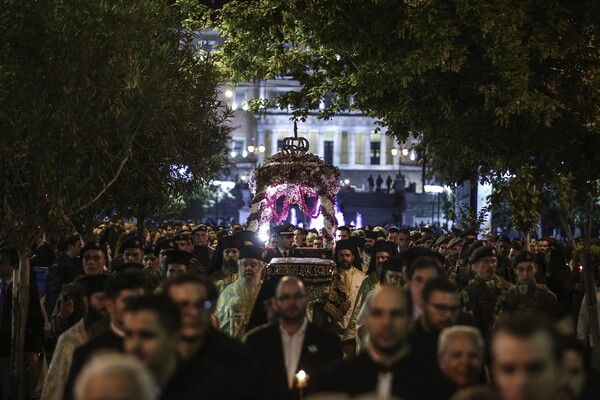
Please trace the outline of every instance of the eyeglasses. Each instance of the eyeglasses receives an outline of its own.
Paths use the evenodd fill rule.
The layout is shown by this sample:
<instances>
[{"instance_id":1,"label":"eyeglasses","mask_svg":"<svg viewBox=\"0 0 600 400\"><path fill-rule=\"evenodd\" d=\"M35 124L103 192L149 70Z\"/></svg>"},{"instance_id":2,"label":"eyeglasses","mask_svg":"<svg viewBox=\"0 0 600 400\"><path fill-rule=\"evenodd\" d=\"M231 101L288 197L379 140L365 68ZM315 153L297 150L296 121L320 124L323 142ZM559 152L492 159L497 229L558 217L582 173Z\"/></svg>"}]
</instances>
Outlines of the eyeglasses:
<instances>
[{"instance_id":1,"label":"eyeglasses","mask_svg":"<svg viewBox=\"0 0 600 400\"><path fill-rule=\"evenodd\" d=\"M454 313L460 310L461 307L459 305L453 306L449 306L444 304L440 304L434 303L429 302L428 304L430 305L438 311L440 312L449 313Z\"/></svg>"},{"instance_id":2,"label":"eyeglasses","mask_svg":"<svg viewBox=\"0 0 600 400\"><path fill-rule=\"evenodd\" d=\"M293 302L303 300L306 298L306 295L302 294L297 294L295 295L284 295L277 297L277 301L278 299L280 302L295 301Z\"/></svg>"}]
</instances>

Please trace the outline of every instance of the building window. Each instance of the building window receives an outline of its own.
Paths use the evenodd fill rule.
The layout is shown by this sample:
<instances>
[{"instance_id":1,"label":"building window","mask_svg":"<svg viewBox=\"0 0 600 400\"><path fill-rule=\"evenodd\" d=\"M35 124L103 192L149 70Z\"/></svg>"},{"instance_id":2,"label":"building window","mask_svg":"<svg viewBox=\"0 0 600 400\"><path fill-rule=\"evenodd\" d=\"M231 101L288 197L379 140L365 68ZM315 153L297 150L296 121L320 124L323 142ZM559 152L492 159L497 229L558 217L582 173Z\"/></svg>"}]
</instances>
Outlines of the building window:
<instances>
[{"instance_id":1,"label":"building window","mask_svg":"<svg viewBox=\"0 0 600 400\"><path fill-rule=\"evenodd\" d=\"M232 158L244 156L245 150L245 143L243 139L232 139L230 145L230 155Z\"/></svg>"},{"instance_id":2,"label":"building window","mask_svg":"<svg viewBox=\"0 0 600 400\"><path fill-rule=\"evenodd\" d=\"M329 164L333 164L333 160L334 142L332 141L325 141L323 142L324 146L324 153L323 151L324 157L324 161Z\"/></svg>"},{"instance_id":3,"label":"building window","mask_svg":"<svg viewBox=\"0 0 600 400\"><path fill-rule=\"evenodd\" d=\"M370 164L373 165L379 165L380 163L380 142L376 141L371 141L370 146Z\"/></svg>"}]
</instances>

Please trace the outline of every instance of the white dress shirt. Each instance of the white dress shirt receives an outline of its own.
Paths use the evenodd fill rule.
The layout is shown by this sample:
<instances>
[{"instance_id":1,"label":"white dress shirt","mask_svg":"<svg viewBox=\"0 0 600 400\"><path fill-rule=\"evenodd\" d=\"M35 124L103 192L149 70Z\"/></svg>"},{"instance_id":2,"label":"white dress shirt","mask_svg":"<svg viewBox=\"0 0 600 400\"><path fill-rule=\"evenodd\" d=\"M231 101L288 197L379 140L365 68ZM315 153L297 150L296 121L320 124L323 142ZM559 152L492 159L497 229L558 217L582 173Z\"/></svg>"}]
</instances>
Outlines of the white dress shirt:
<instances>
[{"instance_id":1,"label":"white dress shirt","mask_svg":"<svg viewBox=\"0 0 600 400\"><path fill-rule=\"evenodd\" d=\"M297 372L297 369L301 354L308 321L305 317L303 324L295 334L291 335L286 331L280 323L279 327L281 334L282 345L288 381L288 388L293 388L295 376Z\"/></svg>"}]
</instances>

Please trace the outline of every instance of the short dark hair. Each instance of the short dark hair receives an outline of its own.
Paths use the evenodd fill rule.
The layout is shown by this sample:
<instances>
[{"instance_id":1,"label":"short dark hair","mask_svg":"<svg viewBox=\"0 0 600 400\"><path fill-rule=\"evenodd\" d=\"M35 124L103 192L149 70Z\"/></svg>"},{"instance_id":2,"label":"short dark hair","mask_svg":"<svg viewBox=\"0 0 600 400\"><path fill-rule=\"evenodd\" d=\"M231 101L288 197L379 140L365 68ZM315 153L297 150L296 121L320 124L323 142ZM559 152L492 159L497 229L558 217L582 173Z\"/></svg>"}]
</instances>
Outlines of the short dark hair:
<instances>
[{"instance_id":1,"label":"short dark hair","mask_svg":"<svg viewBox=\"0 0 600 400\"><path fill-rule=\"evenodd\" d=\"M409 230L405 228L402 228L398 230L398 233L401 234L405 234L410 236L410 230Z\"/></svg>"},{"instance_id":2,"label":"short dark hair","mask_svg":"<svg viewBox=\"0 0 600 400\"><path fill-rule=\"evenodd\" d=\"M169 279L166 284L163 292L168 296L169 291L171 287L176 286L187 284L197 284L205 287L207 292L207 299L216 305L219 294L214 284L209 280L205 277L196 274L184 273Z\"/></svg>"},{"instance_id":3,"label":"short dark hair","mask_svg":"<svg viewBox=\"0 0 600 400\"><path fill-rule=\"evenodd\" d=\"M434 291L440 291L446 293L454 293L458 294L458 288L454 283L443 277L438 277L430 280L423 286L421 299L427 302Z\"/></svg>"},{"instance_id":4,"label":"short dark hair","mask_svg":"<svg viewBox=\"0 0 600 400\"><path fill-rule=\"evenodd\" d=\"M116 273L112 275L107 279L105 291L106 298L111 299L115 299L122 290L143 288L146 292L148 289L148 283L146 275L143 271L134 269L129 269L122 272Z\"/></svg>"},{"instance_id":5,"label":"short dark hair","mask_svg":"<svg viewBox=\"0 0 600 400\"><path fill-rule=\"evenodd\" d=\"M421 256L417 258L417 260L412 263L409 267L407 272L408 280L412 280L412 278L415 272L420 269L433 268L437 270L440 277L444 275L441 265L440 261L436 258L430 256L424 255L426 256Z\"/></svg>"},{"instance_id":6,"label":"short dark hair","mask_svg":"<svg viewBox=\"0 0 600 400\"><path fill-rule=\"evenodd\" d=\"M7 265L18 268L19 262L19 257L18 252L14 246L6 245L0 248L0 264Z\"/></svg>"},{"instance_id":7,"label":"short dark hair","mask_svg":"<svg viewBox=\"0 0 600 400\"><path fill-rule=\"evenodd\" d=\"M567 336L561 336L561 342L560 344L563 355L565 352L570 350L575 352L580 355L583 359L584 367L586 374L590 372L591 368L591 356L589 348L585 344L573 337Z\"/></svg>"},{"instance_id":8,"label":"short dark hair","mask_svg":"<svg viewBox=\"0 0 600 400\"><path fill-rule=\"evenodd\" d=\"M500 333L504 332L522 339L528 339L539 333L546 333L551 339L551 351L552 355L557 362L561 364L562 352L560 338L557 332L549 322L547 318L542 318L530 310L527 310L510 315L508 318L502 320L495 328L494 332L493 339Z\"/></svg>"},{"instance_id":9,"label":"short dark hair","mask_svg":"<svg viewBox=\"0 0 600 400\"><path fill-rule=\"evenodd\" d=\"M155 313L159 322L166 331L170 334L178 333L181 329L181 311L167 296L142 296L132 299L126 306L125 311L133 313L143 311L150 311Z\"/></svg>"},{"instance_id":10,"label":"short dark hair","mask_svg":"<svg viewBox=\"0 0 600 400\"><path fill-rule=\"evenodd\" d=\"M341 225L343 226L338 226L336 230L345 231L346 231L350 232L351 230L349 226Z\"/></svg>"}]
</instances>

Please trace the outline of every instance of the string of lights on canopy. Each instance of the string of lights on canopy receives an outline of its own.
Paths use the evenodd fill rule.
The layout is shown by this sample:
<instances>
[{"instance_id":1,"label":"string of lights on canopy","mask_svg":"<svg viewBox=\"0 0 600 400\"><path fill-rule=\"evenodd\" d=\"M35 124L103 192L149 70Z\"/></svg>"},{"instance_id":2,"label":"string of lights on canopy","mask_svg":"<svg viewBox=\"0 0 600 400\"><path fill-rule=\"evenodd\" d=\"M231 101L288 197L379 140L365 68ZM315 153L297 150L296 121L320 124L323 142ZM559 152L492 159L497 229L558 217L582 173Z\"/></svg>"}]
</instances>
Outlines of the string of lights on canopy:
<instances>
[{"instance_id":1,"label":"string of lights on canopy","mask_svg":"<svg viewBox=\"0 0 600 400\"><path fill-rule=\"evenodd\" d=\"M324 221L324 227L326 239L331 239L337 226L335 211L335 205L336 197L340 189L339 184L340 170L336 167L326 163L316 155L308 153L309 143L307 139L298 136L297 125L294 121L294 136L285 138L280 152L266 159L264 165L257 166L252 172L249 183L253 196L250 205L250 211L247 222L248 229L255 231L260 235L265 235L271 222L278 224L287 219L291 205L296 204L309 218L315 218L322 214ZM281 198L282 204L281 210L278 209L278 202Z\"/></svg>"}]
</instances>

